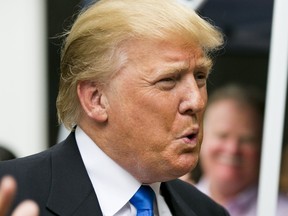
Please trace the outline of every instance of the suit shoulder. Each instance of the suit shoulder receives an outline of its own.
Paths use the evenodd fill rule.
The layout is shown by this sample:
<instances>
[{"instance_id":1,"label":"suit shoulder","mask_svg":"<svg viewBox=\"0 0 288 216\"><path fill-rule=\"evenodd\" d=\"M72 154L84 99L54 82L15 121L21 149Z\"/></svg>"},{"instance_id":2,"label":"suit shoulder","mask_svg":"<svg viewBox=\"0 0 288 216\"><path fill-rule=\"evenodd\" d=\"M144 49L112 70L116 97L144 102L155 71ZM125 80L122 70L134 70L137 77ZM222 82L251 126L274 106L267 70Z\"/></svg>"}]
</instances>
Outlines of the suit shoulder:
<instances>
[{"instance_id":1,"label":"suit shoulder","mask_svg":"<svg viewBox=\"0 0 288 216\"><path fill-rule=\"evenodd\" d=\"M229 215L225 208L220 205L213 200L209 197L200 191L194 186L181 180L177 179L172 181L167 182L167 187L169 187L172 193L176 193L181 200L186 203L186 205L190 207L197 215L202 215L225 216L229 216Z\"/></svg>"},{"instance_id":2,"label":"suit shoulder","mask_svg":"<svg viewBox=\"0 0 288 216\"><path fill-rule=\"evenodd\" d=\"M45 171L45 167L49 166L50 162L50 158L51 152L53 152L55 148L59 148L55 146L51 148L41 152L31 155L11 160L3 161L0 162L0 178L5 175L11 175L17 178L19 177L17 176L29 176L31 173Z\"/></svg>"}]
</instances>

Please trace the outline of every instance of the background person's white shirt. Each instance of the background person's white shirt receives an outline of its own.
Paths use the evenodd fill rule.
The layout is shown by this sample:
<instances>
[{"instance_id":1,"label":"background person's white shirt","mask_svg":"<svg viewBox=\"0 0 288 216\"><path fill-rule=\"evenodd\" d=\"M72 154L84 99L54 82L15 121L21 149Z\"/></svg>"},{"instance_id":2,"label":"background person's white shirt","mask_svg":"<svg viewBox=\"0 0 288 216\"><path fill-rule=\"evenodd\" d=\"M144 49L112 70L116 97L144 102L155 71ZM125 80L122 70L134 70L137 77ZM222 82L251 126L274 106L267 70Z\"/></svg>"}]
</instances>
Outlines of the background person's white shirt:
<instances>
[{"instance_id":1,"label":"background person's white shirt","mask_svg":"<svg viewBox=\"0 0 288 216\"><path fill-rule=\"evenodd\" d=\"M95 192L97 196L100 207L104 216L136 216L136 209L129 201L141 185L132 175L120 166L103 152L78 125L75 132L76 141L82 158ZM154 215L161 216L172 216L172 215L164 199L160 194L160 183L155 183L150 185L155 192L157 201L155 204Z\"/></svg>"}]
</instances>

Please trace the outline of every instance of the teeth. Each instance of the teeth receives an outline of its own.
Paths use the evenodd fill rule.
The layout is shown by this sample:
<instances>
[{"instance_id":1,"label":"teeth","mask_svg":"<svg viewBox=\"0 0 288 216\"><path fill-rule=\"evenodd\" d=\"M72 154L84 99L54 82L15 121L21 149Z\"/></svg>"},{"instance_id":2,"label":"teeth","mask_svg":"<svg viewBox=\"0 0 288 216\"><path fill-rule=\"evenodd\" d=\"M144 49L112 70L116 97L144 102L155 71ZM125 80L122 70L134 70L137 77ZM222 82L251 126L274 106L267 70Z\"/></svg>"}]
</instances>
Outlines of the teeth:
<instances>
[{"instance_id":1,"label":"teeth","mask_svg":"<svg viewBox=\"0 0 288 216\"><path fill-rule=\"evenodd\" d=\"M231 156L222 156L218 158L218 161L222 164L224 165L237 166L241 165L242 161L243 160L239 157Z\"/></svg>"}]
</instances>

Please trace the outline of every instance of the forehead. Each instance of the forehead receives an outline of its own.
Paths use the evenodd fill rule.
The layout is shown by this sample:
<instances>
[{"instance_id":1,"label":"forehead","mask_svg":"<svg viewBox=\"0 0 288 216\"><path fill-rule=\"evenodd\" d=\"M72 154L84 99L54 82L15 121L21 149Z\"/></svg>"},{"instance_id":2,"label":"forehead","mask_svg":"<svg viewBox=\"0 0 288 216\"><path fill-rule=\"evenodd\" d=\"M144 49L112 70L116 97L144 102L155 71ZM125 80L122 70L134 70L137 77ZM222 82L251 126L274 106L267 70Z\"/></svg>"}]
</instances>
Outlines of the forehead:
<instances>
[{"instance_id":1,"label":"forehead","mask_svg":"<svg viewBox=\"0 0 288 216\"><path fill-rule=\"evenodd\" d=\"M209 68L210 70L211 64L211 60L205 56L203 51L201 47L197 45L186 46L180 43L172 41L164 41L142 40L134 40L125 44L125 52L127 56L128 63L134 62L135 63L147 62L148 60L150 64L155 63L160 60L167 62L167 63L172 62L181 62L182 66L188 66L192 64L197 67Z\"/></svg>"},{"instance_id":2,"label":"forehead","mask_svg":"<svg viewBox=\"0 0 288 216\"><path fill-rule=\"evenodd\" d=\"M157 51L157 50L165 48L170 49L177 49L183 51L191 52L193 50L194 55L198 54L199 55L203 55L203 52L199 45L195 44L191 44L186 46L182 43L177 41L171 40L164 40L142 39L144 40L137 39L133 39L123 45L128 48L127 49L131 51L141 52L140 51L144 52L153 50Z\"/></svg>"},{"instance_id":3,"label":"forehead","mask_svg":"<svg viewBox=\"0 0 288 216\"><path fill-rule=\"evenodd\" d=\"M211 124L216 125L218 127L226 125L230 128L238 126L240 127L242 126L251 129L256 128L258 129L260 125L260 121L259 116L255 109L251 106L247 104L243 103L241 103L232 99L223 99L218 101L217 101L210 105L207 109L205 115L205 121L208 126Z\"/></svg>"}]
</instances>

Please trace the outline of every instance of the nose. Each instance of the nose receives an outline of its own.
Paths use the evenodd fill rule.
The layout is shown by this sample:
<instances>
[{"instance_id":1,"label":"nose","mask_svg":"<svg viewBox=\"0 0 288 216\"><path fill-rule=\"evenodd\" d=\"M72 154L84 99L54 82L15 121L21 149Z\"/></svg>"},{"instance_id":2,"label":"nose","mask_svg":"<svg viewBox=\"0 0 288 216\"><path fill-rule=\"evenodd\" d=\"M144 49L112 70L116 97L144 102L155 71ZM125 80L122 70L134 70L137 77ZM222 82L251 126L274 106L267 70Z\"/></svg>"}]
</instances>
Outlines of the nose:
<instances>
[{"instance_id":1,"label":"nose","mask_svg":"<svg viewBox=\"0 0 288 216\"><path fill-rule=\"evenodd\" d=\"M239 152L240 146L240 141L236 138L231 138L227 140L225 144L226 144L225 146L226 150L232 154L235 154Z\"/></svg>"},{"instance_id":2,"label":"nose","mask_svg":"<svg viewBox=\"0 0 288 216\"><path fill-rule=\"evenodd\" d=\"M185 90L183 94L183 98L179 106L179 112L182 114L193 114L204 111L207 101L207 94L206 87L199 87L194 80L194 81L191 85L191 81L190 83Z\"/></svg>"}]
</instances>

